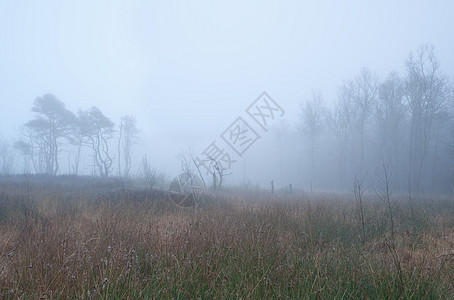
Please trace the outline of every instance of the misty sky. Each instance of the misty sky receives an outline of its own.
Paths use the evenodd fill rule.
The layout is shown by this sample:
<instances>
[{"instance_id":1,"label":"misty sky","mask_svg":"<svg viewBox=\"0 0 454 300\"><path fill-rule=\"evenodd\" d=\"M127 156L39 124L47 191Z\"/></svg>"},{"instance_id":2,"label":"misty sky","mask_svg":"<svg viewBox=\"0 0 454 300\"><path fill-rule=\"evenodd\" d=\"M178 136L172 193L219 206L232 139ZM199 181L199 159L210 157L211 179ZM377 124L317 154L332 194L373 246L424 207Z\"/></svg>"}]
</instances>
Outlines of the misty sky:
<instances>
[{"instance_id":1,"label":"misty sky","mask_svg":"<svg viewBox=\"0 0 454 300\"><path fill-rule=\"evenodd\" d=\"M52 92L74 112L95 105L116 123L122 114L134 114L142 131L143 146L137 152L148 154L150 161L161 169L172 169L171 164L179 165L173 156L189 146L198 153L220 135L262 91L267 91L286 111L285 118L291 126L295 126L301 102L310 95L311 89L321 89L327 103L332 102L342 81L354 77L362 67L368 67L383 77L393 70L403 74L405 61L411 51L426 43L432 44L444 72L452 78L454 74L454 1L285 1L210 1L30 1L0 0L0 135L14 141L19 134L18 128L33 116L30 110L35 97Z\"/></svg>"}]
</instances>

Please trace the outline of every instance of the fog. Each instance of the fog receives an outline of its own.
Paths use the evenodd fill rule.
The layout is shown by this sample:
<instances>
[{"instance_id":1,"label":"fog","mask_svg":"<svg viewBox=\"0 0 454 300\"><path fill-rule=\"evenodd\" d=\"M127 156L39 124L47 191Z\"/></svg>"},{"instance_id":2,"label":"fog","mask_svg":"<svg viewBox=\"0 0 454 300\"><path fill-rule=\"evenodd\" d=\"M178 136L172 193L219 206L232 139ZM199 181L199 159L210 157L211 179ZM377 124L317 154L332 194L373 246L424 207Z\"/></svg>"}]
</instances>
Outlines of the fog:
<instances>
[{"instance_id":1,"label":"fog","mask_svg":"<svg viewBox=\"0 0 454 300\"><path fill-rule=\"evenodd\" d=\"M216 163L224 163L225 173L224 184L258 184L269 190L271 180L277 189L297 188L306 189L352 189L355 176L372 186L380 183L386 171L392 178L395 190L420 192L449 192L454 181L453 156L454 136L453 132L454 28L452 18L454 5L448 1L382 1L374 3L358 1L231 1L225 2L203 1L0 1L0 132L3 173L43 172L59 174L103 175L102 168L94 166L92 150L86 140L79 149L76 142L58 136L58 152L51 166L43 161L41 170L32 164L39 154L25 154L17 149L17 141L28 142L23 126L37 117L36 100L53 94L75 117L81 117L94 106L116 125L108 142L111 160L108 176L124 175L120 170L125 167L124 149L118 154L121 116L133 116L139 131L132 144L130 177L142 176L144 156L153 168L170 179L182 171L182 160L203 159L203 153L214 142L230 155L229 169L223 156L216 157ZM226 140L238 117L245 122L238 129L252 128L258 139L242 146L245 152L236 153ZM264 91L270 105L267 109L261 106L266 117L247 110L256 108ZM420 66L436 74L424 82L418 72ZM78 149L82 155L76 172L75 165ZM209 184L213 178L202 169L202 173ZM310 116L321 122L309 122Z\"/></svg>"}]
</instances>

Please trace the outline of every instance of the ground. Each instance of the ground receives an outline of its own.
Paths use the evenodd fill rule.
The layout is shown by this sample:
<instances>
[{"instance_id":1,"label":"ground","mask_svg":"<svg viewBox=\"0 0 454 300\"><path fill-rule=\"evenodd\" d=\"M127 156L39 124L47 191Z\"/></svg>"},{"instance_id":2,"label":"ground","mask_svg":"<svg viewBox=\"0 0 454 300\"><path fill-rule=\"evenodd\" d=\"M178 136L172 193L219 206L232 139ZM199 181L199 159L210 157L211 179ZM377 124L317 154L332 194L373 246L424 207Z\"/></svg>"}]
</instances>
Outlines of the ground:
<instances>
[{"instance_id":1,"label":"ground","mask_svg":"<svg viewBox=\"0 0 454 300\"><path fill-rule=\"evenodd\" d=\"M364 225L361 221L361 208L353 193L297 192L291 195L231 189L205 194L196 207L183 208L173 205L166 192L127 187L123 181L72 177L47 178L27 175L0 178L0 298L44 299L59 298L182 298L250 298L257 299L280 298L298 299L355 298L383 299L388 298L454 298L454 199L441 197L404 197L391 195L389 205L372 194L365 193L362 202Z\"/></svg>"}]
</instances>

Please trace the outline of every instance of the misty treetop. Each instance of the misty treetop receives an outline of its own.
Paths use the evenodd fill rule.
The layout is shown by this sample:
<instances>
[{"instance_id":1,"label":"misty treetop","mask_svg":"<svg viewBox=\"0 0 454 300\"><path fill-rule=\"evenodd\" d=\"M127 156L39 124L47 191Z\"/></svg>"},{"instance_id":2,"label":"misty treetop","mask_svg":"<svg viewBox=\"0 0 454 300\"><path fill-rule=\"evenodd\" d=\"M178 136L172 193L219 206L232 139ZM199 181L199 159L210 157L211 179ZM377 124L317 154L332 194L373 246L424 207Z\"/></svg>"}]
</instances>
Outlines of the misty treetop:
<instances>
[{"instance_id":1,"label":"misty treetop","mask_svg":"<svg viewBox=\"0 0 454 300\"><path fill-rule=\"evenodd\" d=\"M32 109L35 114L35 118L27 122L24 126L23 134L28 138L29 145L28 148L31 149L31 157L35 171L52 175L56 175L59 169L59 155L61 151L61 147L62 140L67 139L70 135L71 129L75 123L75 118L74 114L67 110L64 103L51 94L47 94L43 96L35 99ZM39 160L35 162L35 153Z\"/></svg>"}]
</instances>

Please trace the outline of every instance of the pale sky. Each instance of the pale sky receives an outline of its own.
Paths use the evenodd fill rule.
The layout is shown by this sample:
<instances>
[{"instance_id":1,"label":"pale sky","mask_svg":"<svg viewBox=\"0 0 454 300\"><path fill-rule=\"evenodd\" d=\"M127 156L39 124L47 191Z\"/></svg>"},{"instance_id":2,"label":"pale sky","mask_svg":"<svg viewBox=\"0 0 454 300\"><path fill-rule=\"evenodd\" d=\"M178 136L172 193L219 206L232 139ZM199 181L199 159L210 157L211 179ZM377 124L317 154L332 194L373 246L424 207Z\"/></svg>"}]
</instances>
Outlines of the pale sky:
<instances>
[{"instance_id":1,"label":"pale sky","mask_svg":"<svg viewBox=\"0 0 454 300\"><path fill-rule=\"evenodd\" d=\"M286 110L285 118L292 127L296 124L300 103L310 95L311 89L321 89L327 103L332 102L342 81L354 77L362 67L368 67L382 78L394 69L403 75L405 61L411 51L426 43L432 44L444 72L452 78L454 74L454 1L435 1L262 1L31 1L0 0L0 135L14 141L20 126L32 117L30 109L35 98L52 92L74 112L95 105L116 123L122 114L135 114L142 133L143 144L139 153L148 153L150 159L161 169L171 168L166 164L177 164L174 155L189 146L196 152L200 151L216 138L265 90Z\"/></svg>"}]
</instances>

